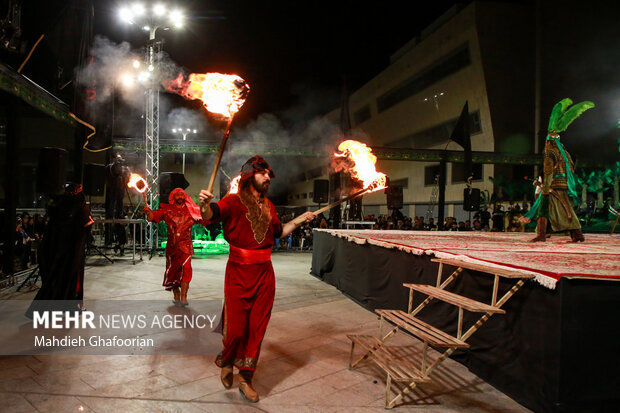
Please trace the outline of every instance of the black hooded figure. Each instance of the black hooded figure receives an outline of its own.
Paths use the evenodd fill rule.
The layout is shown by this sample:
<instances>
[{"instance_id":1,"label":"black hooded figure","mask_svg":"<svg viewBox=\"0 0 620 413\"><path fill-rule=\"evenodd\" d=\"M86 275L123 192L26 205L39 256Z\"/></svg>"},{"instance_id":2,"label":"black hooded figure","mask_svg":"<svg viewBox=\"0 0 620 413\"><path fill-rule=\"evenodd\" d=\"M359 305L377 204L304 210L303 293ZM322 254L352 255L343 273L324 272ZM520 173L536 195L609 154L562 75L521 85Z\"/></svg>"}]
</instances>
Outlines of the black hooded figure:
<instances>
[{"instance_id":1,"label":"black hooded figure","mask_svg":"<svg viewBox=\"0 0 620 413\"><path fill-rule=\"evenodd\" d=\"M42 284L29 309L26 314L31 317L33 309L39 309L37 302L41 300L73 300L67 302L66 310L76 310L75 305L81 305L83 300L84 282L85 251L90 229L90 225L94 222L90 214L90 209L85 200L81 185L75 184L68 184L64 194L51 197L48 202L47 211L50 218L39 248L39 268Z\"/></svg>"}]
</instances>

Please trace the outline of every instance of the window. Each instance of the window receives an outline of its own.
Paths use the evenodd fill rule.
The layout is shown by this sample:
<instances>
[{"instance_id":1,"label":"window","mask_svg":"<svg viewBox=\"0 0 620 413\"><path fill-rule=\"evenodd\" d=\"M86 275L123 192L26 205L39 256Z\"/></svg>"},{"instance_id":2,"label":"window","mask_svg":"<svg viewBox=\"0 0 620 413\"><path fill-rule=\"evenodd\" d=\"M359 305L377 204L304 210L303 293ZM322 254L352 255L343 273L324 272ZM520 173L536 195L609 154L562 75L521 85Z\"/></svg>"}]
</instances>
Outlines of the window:
<instances>
[{"instance_id":1,"label":"window","mask_svg":"<svg viewBox=\"0 0 620 413\"><path fill-rule=\"evenodd\" d=\"M434 186L436 182L436 176L440 175L441 170L441 166L439 164L435 165L425 166L424 179L424 185L427 186Z\"/></svg>"},{"instance_id":2,"label":"window","mask_svg":"<svg viewBox=\"0 0 620 413\"><path fill-rule=\"evenodd\" d=\"M465 175L465 163L452 163L452 167L451 180L452 183L456 183L465 182L467 177ZM482 164L478 164L474 163L472 166L473 180L482 180L482 173L483 169Z\"/></svg>"},{"instance_id":3,"label":"window","mask_svg":"<svg viewBox=\"0 0 620 413\"><path fill-rule=\"evenodd\" d=\"M377 99L377 107L378 113L386 110L409 97L423 90L442 79L456 72L470 64L470 58L468 44L466 43L432 63L431 65L417 74L410 78L400 85L394 88Z\"/></svg>"},{"instance_id":4,"label":"window","mask_svg":"<svg viewBox=\"0 0 620 413\"><path fill-rule=\"evenodd\" d=\"M353 115L354 124L357 125L371 118L371 114L370 107L369 105L365 105L365 106L355 112Z\"/></svg>"}]
</instances>

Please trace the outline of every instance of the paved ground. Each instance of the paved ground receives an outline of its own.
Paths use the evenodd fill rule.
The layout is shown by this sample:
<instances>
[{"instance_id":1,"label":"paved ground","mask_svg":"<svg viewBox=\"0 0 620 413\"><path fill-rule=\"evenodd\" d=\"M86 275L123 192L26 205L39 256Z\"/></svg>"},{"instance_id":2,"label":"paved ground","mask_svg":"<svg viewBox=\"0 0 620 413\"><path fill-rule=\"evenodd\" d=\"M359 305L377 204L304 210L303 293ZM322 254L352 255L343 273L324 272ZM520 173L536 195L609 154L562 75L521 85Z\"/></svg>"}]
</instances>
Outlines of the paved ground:
<instances>
[{"instance_id":1,"label":"paved ground","mask_svg":"<svg viewBox=\"0 0 620 413\"><path fill-rule=\"evenodd\" d=\"M384 412L385 375L368 363L354 370L347 369L350 347L346 332L378 334L377 318L333 288L309 275L311 255L307 253L275 253L273 259L277 281L276 301L254 381L261 398L259 403L252 405L243 401L237 389L237 380L232 390L225 390L220 383L219 370L213 363L213 356L0 356L0 412L19 412L229 412L265 411L270 412ZM414 389L396 411L455 412L524 412L528 410L480 379L456 362L448 360L433 372L434 381ZM169 294L160 288L165 259L156 257L133 265L130 259L121 260L112 265L101 260L89 259L86 273L85 292L86 299L168 299ZM193 260L194 274L188 298L223 299L223 277L226 255ZM415 359L421 352L421 343L403 335L397 335L392 344L403 345L402 350ZM32 299L34 292L4 294L3 299Z\"/></svg>"}]
</instances>

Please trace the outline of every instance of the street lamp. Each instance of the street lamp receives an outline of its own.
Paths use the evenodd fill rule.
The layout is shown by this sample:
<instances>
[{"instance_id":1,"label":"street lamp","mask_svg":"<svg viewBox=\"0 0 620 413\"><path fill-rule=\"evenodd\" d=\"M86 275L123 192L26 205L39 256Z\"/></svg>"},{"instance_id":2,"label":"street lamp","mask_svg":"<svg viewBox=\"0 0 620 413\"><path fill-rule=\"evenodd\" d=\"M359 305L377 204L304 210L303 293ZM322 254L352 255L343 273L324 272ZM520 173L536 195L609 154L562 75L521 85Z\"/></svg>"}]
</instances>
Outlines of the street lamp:
<instances>
[{"instance_id":1,"label":"street lamp","mask_svg":"<svg viewBox=\"0 0 620 413\"><path fill-rule=\"evenodd\" d=\"M161 2L146 6L142 3L137 2L119 9L119 17L125 23L139 27L149 32L149 39L146 50L145 69L139 76L138 80L146 85L145 141L146 177L149 186L148 195L151 207L155 209L158 205L159 153L159 90L157 84L157 64L156 57L161 52L162 42L155 39L156 32L160 27L167 31L171 27L179 28L183 26L185 18L183 12L178 9L171 9ZM157 235L155 227L149 222L147 229L146 242L150 249L157 246ZM136 68L140 67L139 63Z\"/></svg>"},{"instance_id":2,"label":"street lamp","mask_svg":"<svg viewBox=\"0 0 620 413\"><path fill-rule=\"evenodd\" d=\"M142 3L135 3L131 5L123 7L119 10L119 16L122 21L128 24L136 25L149 32L149 40L154 40L157 29L162 28L167 31L171 26L177 28L182 28L185 22L185 14L179 9L170 9L162 3L158 3L147 9Z\"/></svg>"},{"instance_id":3,"label":"street lamp","mask_svg":"<svg viewBox=\"0 0 620 413\"><path fill-rule=\"evenodd\" d=\"M424 98L425 103L426 102L433 101L434 107L435 105L436 110L439 110L439 98L443 96L444 96L444 92L440 92L442 93L434 94L433 96Z\"/></svg>"},{"instance_id":4,"label":"street lamp","mask_svg":"<svg viewBox=\"0 0 620 413\"><path fill-rule=\"evenodd\" d=\"M191 133L196 134L197 130L196 129L184 128L173 128L172 131L174 133L180 133L183 138L184 143L186 140L187 135ZM185 148L183 148L182 161L182 173L185 174Z\"/></svg>"}]
</instances>

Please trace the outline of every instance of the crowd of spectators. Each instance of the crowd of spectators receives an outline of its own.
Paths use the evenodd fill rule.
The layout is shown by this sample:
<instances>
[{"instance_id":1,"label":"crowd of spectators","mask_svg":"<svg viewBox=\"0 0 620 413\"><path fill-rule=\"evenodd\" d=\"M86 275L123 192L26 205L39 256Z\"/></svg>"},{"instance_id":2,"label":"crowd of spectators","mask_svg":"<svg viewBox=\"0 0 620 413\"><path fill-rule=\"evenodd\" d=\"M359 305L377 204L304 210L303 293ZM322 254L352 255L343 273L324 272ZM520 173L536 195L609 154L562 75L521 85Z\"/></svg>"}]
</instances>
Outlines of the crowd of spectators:
<instances>
[{"instance_id":1,"label":"crowd of spectators","mask_svg":"<svg viewBox=\"0 0 620 413\"><path fill-rule=\"evenodd\" d=\"M31 216L26 212L16 215L15 220L14 253L14 270L18 271L27 269L32 266L37 264L37 251L39 244L43 237L49 218L47 215L37 214Z\"/></svg>"},{"instance_id":2,"label":"crowd of spectators","mask_svg":"<svg viewBox=\"0 0 620 413\"><path fill-rule=\"evenodd\" d=\"M362 219L366 222L375 222L371 229L378 230L407 230L430 231L468 231L491 232L521 232L525 231L524 224L518 220L527 210L527 205L497 203L490 206L486 206L480 210L472 213L472 220L458 220L454 217L445 217L443 225L439 226L433 217L418 216L410 217L404 216L399 210L395 210L392 214L368 215ZM326 218L322 213L313 221L300 226L288 239L277 241L276 249L312 249L312 228L334 228L333 217ZM291 212L280 215L281 222L287 222L295 217Z\"/></svg>"},{"instance_id":3,"label":"crowd of spectators","mask_svg":"<svg viewBox=\"0 0 620 413\"><path fill-rule=\"evenodd\" d=\"M283 249L288 250L292 249L305 250L311 250L313 245L313 229L318 228L330 228L327 218L323 214L319 214L313 221L304 223L295 229L292 234L285 238L280 240L276 239L276 244L273 248L277 250ZM285 223L295 218L293 213L285 213L279 216L281 222Z\"/></svg>"},{"instance_id":4,"label":"crowd of spectators","mask_svg":"<svg viewBox=\"0 0 620 413\"><path fill-rule=\"evenodd\" d=\"M425 216L405 217L399 210L395 210L391 215L369 215L364 217L364 221L370 222L374 222L373 229L378 230L406 230L449 231L470 231L493 232L523 232L525 229L523 224L518 219L528 210L517 204L504 205L499 203L493 206L492 212L489 211L490 207L486 206L481 210L474 212L472 216L473 220L458 220L454 217L445 217L442 226L438 225L433 217L428 218L428 221Z\"/></svg>"}]
</instances>

